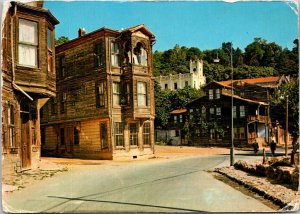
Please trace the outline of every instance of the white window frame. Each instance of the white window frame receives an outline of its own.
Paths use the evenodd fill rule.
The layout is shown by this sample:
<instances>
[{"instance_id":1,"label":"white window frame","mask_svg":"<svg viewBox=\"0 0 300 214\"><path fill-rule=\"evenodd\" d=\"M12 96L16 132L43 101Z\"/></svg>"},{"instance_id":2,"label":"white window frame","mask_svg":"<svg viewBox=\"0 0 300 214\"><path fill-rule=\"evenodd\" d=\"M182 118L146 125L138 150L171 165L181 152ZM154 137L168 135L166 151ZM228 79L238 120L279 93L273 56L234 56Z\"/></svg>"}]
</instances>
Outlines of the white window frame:
<instances>
[{"instance_id":1,"label":"white window frame","mask_svg":"<svg viewBox=\"0 0 300 214\"><path fill-rule=\"evenodd\" d=\"M120 106L121 94L121 86L120 82L113 82L113 106Z\"/></svg>"},{"instance_id":2,"label":"white window frame","mask_svg":"<svg viewBox=\"0 0 300 214\"><path fill-rule=\"evenodd\" d=\"M240 106L239 110L240 108L240 117L245 117L245 106Z\"/></svg>"},{"instance_id":3,"label":"white window frame","mask_svg":"<svg viewBox=\"0 0 300 214\"><path fill-rule=\"evenodd\" d=\"M120 51L119 44L115 42L111 42L111 65L114 66L120 66L120 59L119 55Z\"/></svg>"},{"instance_id":4,"label":"white window frame","mask_svg":"<svg viewBox=\"0 0 300 214\"><path fill-rule=\"evenodd\" d=\"M209 89L208 93L209 91L209 100L213 100L214 98L214 94L212 93L214 93L213 89Z\"/></svg>"},{"instance_id":5,"label":"white window frame","mask_svg":"<svg viewBox=\"0 0 300 214\"><path fill-rule=\"evenodd\" d=\"M18 44L18 63L23 66L30 67L38 67L38 46L39 40L38 35L38 26L39 28L38 22L33 21L20 18L18 27L19 31ZM32 53L32 58L30 57L31 55Z\"/></svg>"},{"instance_id":6,"label":"white window frame","mask_svg":"<svg viewBox=\"0 0 300 214\"><path fill-rule=\"evenodd\" d=\"M220 89L216 89L216 99L220 99Z\"/></svg>"},{"instance_id":7,"label":"white window frame","mask_svg":"<svg viewBox=\"0 0 300 214\"><path fill-rule=\"evenodd\" d=\"M148 105L147 100L147 84L146 82L138 81L137 84L137 102L138 106L146 106Z\"/></svg>"},{"instance_id":8,"label":"white window frame","mask_svg":"<svg viewBox=\"0 0 300 214\"><path fill-rule=\"evenodd\" d=\"M151 144L150 139L151 139L150 136L150 128L151 130L150 122L145 122L143 126L143 144L145 145L149 145Z\"/></svg>"},{"instance_id":9,"label":"white window frame","mask_svg":"<svg viewBox=\"0 0 300 214\"><path fill-rule=\"evenodd\" d=\"M138 124L136 123L129 123L129 136L130 146L138 146ZM131 129L133 128L135 127L135 129Z\"/></svg>"},{"instance_id":10,"label":"white window frame","mask_svg":"<svg viewBox=\"0 0 300 214\"><path fill-rule=\"evenodd\" d=\"M216 114L217 116L221 116L221 107L217 107L216 110Z\"/></svg>"},{"instance_id":11,"label":"white window frame","mask_svg":"<svg viewBox=\"0 0 300 214\"><path fill-rule=\"evenodd\" d=\"M124 124L121 122L115 122L114 125L114 134L115 146L118 147L124 147ZM120 142L122 143L119 143Z\"/></svg>"}]
</instances>

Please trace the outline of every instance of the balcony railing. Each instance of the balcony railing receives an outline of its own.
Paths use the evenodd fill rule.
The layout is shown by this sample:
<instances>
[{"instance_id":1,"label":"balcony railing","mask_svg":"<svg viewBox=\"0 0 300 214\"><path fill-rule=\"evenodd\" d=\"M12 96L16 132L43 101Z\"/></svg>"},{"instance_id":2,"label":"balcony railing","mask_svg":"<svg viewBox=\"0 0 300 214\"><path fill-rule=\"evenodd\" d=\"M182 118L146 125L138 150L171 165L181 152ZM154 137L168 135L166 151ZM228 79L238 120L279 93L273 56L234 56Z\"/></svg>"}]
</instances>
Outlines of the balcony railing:
<instances>
[{"instance_id":1,"label":"balcony railing","mask_svg":"<svg viewBox=\"0 0 300 214\"><path fill-rule=\"evenodd\" d=\"M255 121L267 123L268 120L268 116L258 115L248 115L248 121Z\"/></svg>"}]
</instances>

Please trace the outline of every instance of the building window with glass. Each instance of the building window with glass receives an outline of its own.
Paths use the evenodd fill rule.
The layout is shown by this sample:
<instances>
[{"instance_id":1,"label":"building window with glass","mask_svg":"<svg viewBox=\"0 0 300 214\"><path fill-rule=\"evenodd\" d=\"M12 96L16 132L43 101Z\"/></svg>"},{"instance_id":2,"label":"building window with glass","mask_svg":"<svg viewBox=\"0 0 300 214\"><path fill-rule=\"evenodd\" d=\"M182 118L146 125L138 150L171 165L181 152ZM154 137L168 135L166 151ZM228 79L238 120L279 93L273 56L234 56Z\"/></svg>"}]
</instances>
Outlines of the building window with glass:
<instances>
[{"instance_id":1,"label":"building window with glass","mask_svg":"<svg viewBox=\"0 0 300 214\"><path fill-rule=\"evenodd\" d=\"M150 123L146 122L148 123L144 123L143 128L143 141L144 145L150 145Z\"/></svg>"},{"instance_id":2,"label":"building window with glass","mask_svg":"<svg viewBox=\"0 0 300 214\"><path fill-rule=\"evenodd\" d=\"M232 112L233 116L233 118L236 118L237 117L236 106L233 106Z\"/></svg>"},{"instance_id":3,"label":"building window with glass","mask_svg":"<svg viewBox=\"0 0 300 214\"><path fill-rule=\"evenodd\" d=\"M119 122L115 122L114 125L114 131L115 143L116 147L124 147L124 137L123 139L124 128L123 123Z\"/></svg>"},{"instance_id":4,"label":"building window with glass","mask_svg":"<svg viewBox=\"0 0 300 214\"><path fill-rule=\"evenodd\" d=\"M48 57L47 61L48 63L48 72L53 72L53 64L52 49L52 32L48 27L47 32L47 42L48 54L47 58Z\"/></svg>"},{"instance_id":5,"label":"building window with glass","mask_svg":"<svg viewBox=\"0 0 300 214\"><path fill-rule=\"evenodd\" d=\"M95 66L98 67L102 66L103 64L103 44L101 43L97 44L96 44L94 48L95 56Z\"/></svg>"},{"instance_id":6,"label":"building window with glass","mask_svg":"<svg viewBox=\"0 0 300 214\"><path fill-rule=\"evenodd\" d=\"M240 117L245 117L245 106L240 106Z\"/></svg>"},{"instance_id":7,"label":"building window with glass","mask_svg":"<svg viewBox=\"0 0 300 214\"><path fill-rule=\"evenodd\" d=\"M137 94L138 102L138 106L147 106L147 89L146 82L137 82Z\"/></svg>"},{"instance_id":8,"label":"building window with glass","mask_svg":"<svg viewBox=\"0 0 300 214\"><path fill-rule=\"evenodd\" d=\"M233 128L234 138L234 139L238 139L239 137L238 128Z\"/></svg>"},{"instance_id":9,"label":"building window with glass","mask_svg":"<svg viewBox=\"0 0 300 214\"><path fill-rule=\"evenodd\" d=\"M113 82L113 104L114 106L118 106L120 105L121 93L121 89L120 82Z\"/></svg>"},{"instance_id":10,"label":"building window with glass","mask_svg":"<svg viewBox=\"0 0 300 214\"><path fill-rule=\"evenodd\" d=\"M60 73L59 71L60 78L61 78L65 77L65 56L60 56L59 59L59 66L60 70L59 68Z\"/></svg>"},{"instance_id":11,"label":"building window with glass","mask_svg":"<svg viewBox=\"0 0 300 214\"><path fill-rule=\"evenodd\" d=\"M209 91L209 100L212 100L214 98L213 93L213 89L209 89L208 93Z\"/></svg>"},{"instance_id":12,"label":"building window with glass","mask_svg":"<svg viewBox=\"0 0 300 214\"><path fill-rule=\"evenodd\" d=\"M129 130L130 134L129 138L130 136L130 145L133 146L137 146L137 124L135 123L130 123L129 126Z\"/></svg>"},{"instance_id":13,"label":"building window with glass","mask_svg":"<svg viewBox=\"0 0 300 214\"><path fill-rule=\"evenodd\" d=\"M139 42L138 42L135 48L134 49L134 53L133 58L134 64L140 65L147 66L147 52L143 46L143 44Z\"/></svg>"},{"instance_id":14,"label":"building window with glass","mask_svg":"<svg viewBox=\"0 0 300 214\"><path fill-rule=\"evenodd\" d=\"M119 56L119 44L114 42L112 42L111 45L111 64L114 66L118 66L120 65Z\"/></svg>"},{"instance_id":15,"label":"building window with glass","mask_svg":"<svg viewBox=\"0 0 300 214\"><path fill-rule=\"evenodd\" d=\"M221 116L221 107L217 107L216 110L216 114L217 116Z\"/></svg>"},{"instance_id":16,"label":"building window with glass","mask_svg":"<svg viewBox=\"0 0 300 214\"><path fill-rule=\"evenodd\" d=\"M33 67L37 67L38 65L38 23L36 22L23 19L19 19L19 29L18 50L18 63L21 65Z\"/></svg>"},{"instance_id":17,"label":"building window with glass","mask_svg":"<svg viewBox=\"0 0 300 214\"><path fill-rule=\"evenodd\" d=\"M216 89L216 99L220 99L220 89Z\"/></svg>"},{"instance_id":18,"label":"building window with glass","mask_svg":"<svg viewBox=\"0 0 300 214\"><path fill-rule=\"evenodd\" d=\"M183 115L179 115L179 122L182 123L183 121Z\"/></svg>"},{"instance_id":19,"label":"building window with glass","mask_svg":"<svg viewBox=\"0 0 300 214\"><path fill-rule=\"evenodd\" d=\"M64 113L66 110L66 106L65 106L67 98L67 96L66 92L62 92L61 97L60 107L61 113Z\"/></svg>"},{"instance_id":20,"label":"building window with glass","mask_svg":"<svg viewBox=\"0 0 300 214\"><path fill-rule=\"evenodd\" d=\"M215 137L215 129L210 129L210 139L214 139Z\"/></svg>"},{"instance_id":21,"label":"building window with glass","mask_svg":"<svg viewBox=\"0 0 300 214\"><path fill-rule=\"evenodd\" d=\"M98 82L100 83L96 84L96 106L97 108L102 107L106 106L105 105L104 89L104 82Z\"/></svg>"},{"instance_id":22,"label":"building window with glass","mask_svg":"<svg viewBox=\"0 0 300 214\"><path fill-rule=\"evenodd\" d=\"M177 116L175 114L173 118L174 119L174 123L177 123Z\"/></svg>"}]
</instances>

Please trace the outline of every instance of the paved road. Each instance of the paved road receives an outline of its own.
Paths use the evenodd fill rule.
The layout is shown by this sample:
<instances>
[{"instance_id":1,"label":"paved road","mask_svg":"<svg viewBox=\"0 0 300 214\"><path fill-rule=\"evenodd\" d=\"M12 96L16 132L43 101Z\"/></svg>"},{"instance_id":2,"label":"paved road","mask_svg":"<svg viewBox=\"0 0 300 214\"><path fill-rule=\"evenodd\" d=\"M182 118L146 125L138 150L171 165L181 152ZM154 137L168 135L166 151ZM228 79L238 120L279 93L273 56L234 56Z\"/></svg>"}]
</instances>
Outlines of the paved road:
<instances>
[{"instance_id":1,"label":"paved road","mask_svg":"<svg viewBox=\"0 0 300 214\"><path fill-rule=\"evenodd\" d=\"M76 212L80 213L85 212L106 212L110 211L135 212L174 212L197 211L223 211L227 212L242 211L268 212L273 210L255 199L245 195L220 181L216 180L206 170L229 163L229 159L228 155L208 155L206 156L189 157L172 160L135 161L130 163L113 162L106 165L71 165L69 171L64 173L59 174L53 178L42 181L23 190L8 194L4 197L4 205L9 211L18 212Z\"/></svg>"}]
</instances>

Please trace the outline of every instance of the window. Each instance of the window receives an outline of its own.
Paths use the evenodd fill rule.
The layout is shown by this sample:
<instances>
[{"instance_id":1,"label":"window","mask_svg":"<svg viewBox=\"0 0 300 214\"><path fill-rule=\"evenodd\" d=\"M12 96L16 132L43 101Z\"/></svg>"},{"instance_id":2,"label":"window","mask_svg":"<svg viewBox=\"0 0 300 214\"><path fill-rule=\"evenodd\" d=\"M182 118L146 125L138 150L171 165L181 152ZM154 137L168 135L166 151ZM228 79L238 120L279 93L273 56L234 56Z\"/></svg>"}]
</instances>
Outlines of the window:
<instances>
[{"instance_id":1,"label":"window","mask_svg":"<svg viewBox=\"0 0 300 214\"><path fill-rule=\"evenodd\" d=\"M190 109L189 112L189 117L191 121L193 118L193 109Z\"/></svg>"},{"instance_id":2,"label":"window","mask_svg":"<svg viewBox=\"0 0 300 214\"><path fill-rule=\"evenodd\" d=\"M174 88L176 91L177 87L177 83L174 83Z\"/></svg>"},{"instance_id":3,"label":"window","mask_svg":"<svg viewBox=\"0 0 300 214\"><path fill-rule=\"evenodd\" d=\"M130 140L130 145L133 146L137 146L137 124L135 123L130 123L129 126L130 137L129 135L130 139L129 137Z\"/></svg>"},{"instance_id":4,"label":"window","mask_svg":"<svg viewBox=\"0 0 300 214\"><path fill-rule=\"evenodd\" d=\"M74 145L79 145L80 140L79 131L75 126L74 128Z\"/></svg>"},{"instance_id":5,"label":"window","mask_svg":"<svg viewBox=\"0 0 300 214\"><path fill-rule=\"evenodd\" d=\"M116 106L120 105L121 91L120 82L113 82L113 105Z\"/></svg>"},{"instance_id":6,"label":"window","mask_svg":"<svg viewBox=\"0 0 300 214\"><path fill-rule=\"evenodd\" d=\"M144 123L143 130L143 141L144 145L150 145L150 123L146 122L148 123Z\"/></svg>"},{"instance_id":7,"label":"window","mask_svg":"<svg viewBox=\"0 0 300 214\"><path fill-rule=\"evenodd\" d=\"M217 116L221 116L221 107L217 107L216 110L216 114Z\"/></svg>"},{"instance_id":8,"label":"window","mask_svg":"<svg viewBox=\"0 0 300 214\"><path fill-rule=\"evenodd\" d=\"M240 106L240 117L245 117L245 106Z\"/></svg>"},{"instance_id":9,"label":"window","mask_svg":"<svg viewBox=\"0 0 300 214\"><path fill-rule=\"evenodd\" d=\"M123 123L119 122L115 122L117 123L114 123L114 127L115 143L116 147L124 147L124 143L123 134L124 128Z\"/></svg>"},{"instance_id":10,"label":"window","mask_svg":"<svg viewBox=\"0 0 300 214\"><path fill-rule=\"evenodd\" d=\"M52 98L51 103L51 113L53 114L57 114L57 99L56 98Z\"/></svg>"},{"instance_id":11,"label":"window","mask_svg":"<svg viewBox=\"0 0 300 214\"><path fill-rule=\"evenodd\" d=\"M22 19L19 19L19 34L18 55L18 63L22 65L27 66L37 67L38 65L37 52L38 54L38 26L37 22L30 21Z\"/></svg>"},{"instance_id":12,"label":"window","mask_svg":"<svg viewBox=\"0 0 300 214\"><path fill-rule=\"evenodd\" d=\"M65 106L66 108L65 104L67 99L67 95L66 92L62 92L61 97L60 107L61 113L63 113L67 110L66 109Z\"/></svg>"},{"instance_id":13,"label":"window","mask_svg":"<svg viewBox=\"0 0 300 214\"><path fill-rule=\"evenodd\" d=\"M213 95L213 89L209 89L209 100L212 100L214 98Z\"/></svg>"},{"instance_id":14,"label":"window","mask_svg":"<svg viewBox=\"0 0 300 214\"><path fill-rule=\"evenodd\" d=\"M135 48L134 49L134 53L133 58L134 64L140 65L147 66L147 52L143 46L142 43L138 42Z\"/></svg>"},{"instance_id":15,"label":"window","mask_svg":"<svg viewBox=\"0 0 300 214\"><path fill-rule=\"evenodd\" d=\"M182 123L183 121L183 115L179 115L179 122Z\"/></svg>"},{"instance_id":16,"label":"window","mask_svg":"<svg viewBox=\"0 0 300 214\"><path fill-rule=\"evenodd\" d=\"M185 87L189 86L188 85L188 81L185 81Z\"/></svg>"},{"instance_id":17,"label":"window","mask_svg":"<svg viewBox=\"0 0 300 214\"><path fill-rule=\"evenodd\" d=\"M237 117L236 110L236 106L233 106L232 112L233 114L233 118L236 118Z\"/></svg>"},{"instance_id":18,"label":"window","mask_svg":"<svg viewBox=\"0 0 300 214\"><path fill-rule=\"evenodd\" d=\"M95 66L98 67L102 66L103 64L103 44L101 43L97 44L96 44L94 48L95 56Z\"/></svg>"},{"instance_id":19,"label":"window","mask_svg":"<svg viewBox=\"0 0 300 214\"><path fill-rule=\"evenodd\" d=\"M146 82L138 82L137 85L138 106L147 106L147 93Z\"/></svg>"},{"instance_id":20,"label":"window","mask_svg":"<svg viewBox=\"0 0 300 214\"><path fill-rule=\"evenodd\" d=\"M174 123L177 123L177 116L175 114L173 118L174 119Z\"/></svg>"},{"instance_id":21,"label":"window","mask_svg":"<svg viewBox=\"0 0 300 214\"><path fill-rule=\"evenodd\" d=\"M63 145L65 144L65 135L64 128L60 128L60 144Z\"/></svg>"},{"instance_id":22,"label":"window","mask_svg":"<svg viewBox=\"0 0 300 214\"><path fill-rule=\"evenodd\" d=\"M48 62L47 60L48 64L48 72L53 72L53 64L52 49L52 32L48 27L47 32L47 41L48 55L47 57L49 58L47 58Z\"/></svg>"},{"instance_id":23,"label":"window","mask_svg":"<svg viewBox=\"0 0 300 214\"><path fill-rule=\"evenodd\" d=\"M215 130L214 129L210 129L210 139L214 139L215 135Z\"/></svg>"},{"instance_id":24,"label":"window","mask_svg":"<svg viewBox=\"0 0 300 214\"><path fill-rule=\"evenodd\" d=\"M233 128L234 139L238 139L239 137L238 128Z\"/></svg>"},{"instance_id":25,"label":"window","mask_svg":"<svg viewBox=\"0 0 300 214\"><path fill-rule=\"evenodd\" d=\"M202 118L206 118L206 108L203 106L202 105L201 112Z\"/></svg>"},{"instance_id":26,"label":"window","mask_svg":"<svg viewBox=\"0 0 300 214\"><path fill-rule=\"evenodd\" d=\"M108 144L107 125L106 123L101 123L100 126L100 138L101 148L104 149L104 148L108 148ZM119 142L121 146L123 144ZM120 139L117 140L120 141Z\"/></svg>"},{"instance_id":27,"label":"window","mask_svg":"<svg viewBox=\"0 0 300 214\"><path fill-rule=\"evenodd\" d=\"M240 139L245 139L245 128L244 127L240 127L239 129L240 133Z\"/></svg>"},{"instance_id":28,"label":"window","mask_svg":"<svg viewBox=\"0 0 300 214\"><path fill-rule=\"evenodd\" d=\"M165 89L168 89L168 84L165 84Z\"/></svg>"},{"instance_id":29,"label":"window","mask_svg":"<svg viewBox=\"0 0 300 214\"><path fill-rule=\"evenodd\" d=\"M59 60L59 64L60 72L59 71L60 78L63 78L65 75L65 56L60 56Z\"/></svg>"},{"instance_id":30,"label":"window","mask_svg":"<svg viewBox=\"0 0 300 214\"><path fill-rule=\"evenodd\" d=\"M220 99L220 89L216 89L216 99Z\"/></svg>"},{"instance_id":31,"label":"window","mask_svg":"<svg viewBox=\"0 0 300 214\"><path fill-rule=\"evenodd\" d=\"M9 134L9 146L11 147L15 147L15 142L14 131L15 125L14 121L15 123L14 113L14 109L13 105L9 104L8 105L8 118Z\"/></svg>"},{"instance_id":32,"label":"window","mask_svg":"<svg viewBox=\"0 0 300 214\"><path fill-rule=\"evenodd\" d=\"M104 88L104 82L99 82L101 83L96 84L96 106L97 108L105 106Z\"/></svg>"},{"instance_id":33,"label":"window","mask_svg":"<svg viewBox=\"0 0 300 214\"><path fill-rule=\"evenodd\" d=\"M118 66L120 65L119 58L119 45L117 43L113 42L111 44L111 64L114 66Z\"/></svg>"},{"instance_id":34,"label":"window","mask_svg":"<svg viewBox=\"0 0 300 214\"><path fill-rule=\"evenodd\" d=\"M215 114L215 110L212 106L212 108L210 108L210 113L211 115Z\"/></svg>"}]
</instances>

